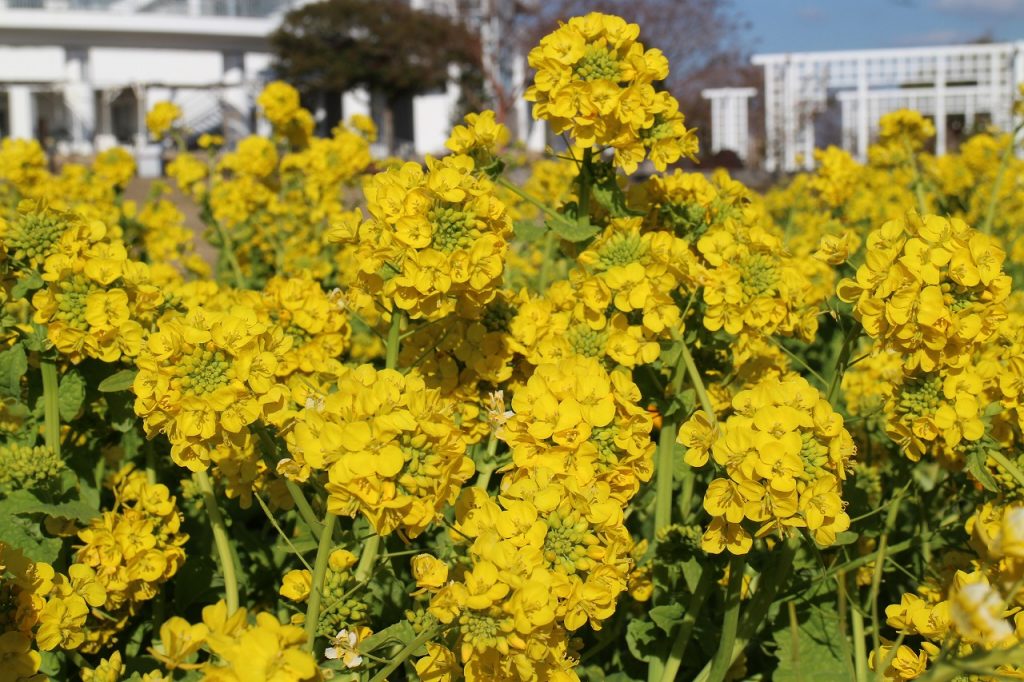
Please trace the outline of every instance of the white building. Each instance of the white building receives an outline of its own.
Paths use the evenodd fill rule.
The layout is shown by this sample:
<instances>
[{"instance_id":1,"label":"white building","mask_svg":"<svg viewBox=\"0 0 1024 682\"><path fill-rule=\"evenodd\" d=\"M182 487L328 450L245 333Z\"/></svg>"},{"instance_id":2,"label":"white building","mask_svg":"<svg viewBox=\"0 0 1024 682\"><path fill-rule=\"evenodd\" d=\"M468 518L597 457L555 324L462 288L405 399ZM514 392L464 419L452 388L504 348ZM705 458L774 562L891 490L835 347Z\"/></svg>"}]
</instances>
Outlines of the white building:
<instances>
[{"instance_id":1,"label":"white building","mask_svg":"<svg viewBox=\"0 0 1024 682\"><path fill-rule=\"evenodd\" d=\"M118 144L134 147L141 158L152 157L156 149L147 143L144 114L156 101L172 100L183 109L185 127L197 132L220 130L230 141L262 127L254 104L259 91L272 76L268 37L289 7L302 0L0 0L0 137L38 138L53 151L86 154ZM452 83L445 89L414 97L396 112L396 132L409 151L419 154L442 152L460 93ZM378 113L366 92L354 91L342 96L341 116ZM438 1L413 0L414 6L437 6Z\"/></svg>"},{"instance_id":2,"label":"white building","mask_svg":"<svg viewBox=\"0 0 1024 682\"><path fill-rule=\"evenodd\" d=\"M901 108L917 109L934 120L936 129L935 152L940 155L947 151L949 124L953 116L968 130L982 119L1001 129L1013 129L1012 108L1018 84L1024 83L1024 40L1020 42L927 47L753 55L753 63L764 68L764 100L765 120L764 165L768 171L814 167L813 149L821 144L823 120L834 106L838 108L839 139L834 141L864 161L870 141L876 136L879 116ZM715 133L714 126L737 128L735 118L713 119L712 139L720 139L726 132ZM712 96L712 107L737 96L721 89L716 99Z\"/></svg>"}]
</instances>

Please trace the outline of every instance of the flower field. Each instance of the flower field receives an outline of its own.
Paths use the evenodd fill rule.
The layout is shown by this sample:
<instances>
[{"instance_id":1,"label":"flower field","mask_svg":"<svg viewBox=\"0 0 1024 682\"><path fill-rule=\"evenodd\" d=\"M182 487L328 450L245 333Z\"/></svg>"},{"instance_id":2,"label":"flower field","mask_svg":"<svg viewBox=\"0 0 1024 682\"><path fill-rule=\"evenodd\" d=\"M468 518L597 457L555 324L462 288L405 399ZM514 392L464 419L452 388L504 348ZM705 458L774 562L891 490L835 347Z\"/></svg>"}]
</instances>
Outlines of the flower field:
<instances>
[{"instance_id":1,"label":"flower field","mask_svg":"<svg viewBox=\"0 0 1024 682\"><path fill-rule=\"evenodd\" d=\"M135 161L120 148L52 173L37 142L6 139L0 149L0 681L456 681L995 680L1024 678L1024 226L1024 162L1015 155L1014 131L985 131L941 158L925 151L935 128L916 111L887 114L865 165L835 147L816 152L817 168L760 194L727 176L668 168L697 154L697 139L672 95L658 87L670 68L660 51L643 47L640 27L597 12L562 24L528 55L536 76L525 96L568 147L536 160L515 149L493 111L471 114L451 131L448 156L413 162L373 158L374 124L357 116L321 138L290 85L271 82L258 101L274 133L246 138L230 150L210 134L187 152L177 106L161 103L146 118L152 135L181 143L167 175L198 208L217 262L204 261L167 184L156 181L143 201L125 199Z\"/></svg>"}]
</instances>

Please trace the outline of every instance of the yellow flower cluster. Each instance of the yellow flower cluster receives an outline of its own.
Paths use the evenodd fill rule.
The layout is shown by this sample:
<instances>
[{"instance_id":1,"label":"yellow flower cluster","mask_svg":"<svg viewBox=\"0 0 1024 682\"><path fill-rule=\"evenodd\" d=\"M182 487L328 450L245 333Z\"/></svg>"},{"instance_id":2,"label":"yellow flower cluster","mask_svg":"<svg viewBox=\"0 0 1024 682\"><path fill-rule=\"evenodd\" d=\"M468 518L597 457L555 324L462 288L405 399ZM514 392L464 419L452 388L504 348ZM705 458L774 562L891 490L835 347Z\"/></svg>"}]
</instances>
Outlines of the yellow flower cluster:
<instances>
[{"instance_id":1,"label":"yellow flower cluster","mask_svg":"<svg viewBox=\"0 0 1024 682\"><path fill-rule=\"evenodd\" d=\"M286 436L292 459L280 462L278 473L304 482L313 470L328 472L327 505L331 513L353 516L361 512L379 535L387 535L399 529L403 535L414 538L440 519L443 509L454 502L463 483L474 473L473 461L465 456L466 443L451 416L455 406L435 389L429 389L416 371L405 375L393 370L377 370L368 364L355 368L343 368L332 391L322 396L311 395Z\"/></svg>"},{"instance_id":2,"label":"yellow flower cluster","mask_svg":"<svg viewBox=\"0 0 1024 682\"><path fill-rule=\"evenodd\" d=\"M841 299L855 304L855 313L868 335L879 342L878 349L894 351L905 356L907 370L931 371L942 366L962 366L976 347L991 337L1006 314L1003 304L1010 292L1011 280L1001 270L1006 255L994 239L972 229L961 220L908 213L905 219L887 222L867 236L865 262L857 270L856 278L843 279L838 290Z\"/></svg>"},{"instance_id":3,"label":"yellow flower cluster","mask_svg":"<svg viewBox=\"0 0 1024 682\"><path fill-rule=\"evenodd\" d=\"M320 588L324 602L330 606L322 611L317 626L317 632L320 636L331 637L341 629L352 628L368 619L368 605L365 600L352 597L352 589L358 587L353 570L357 562L355 555L344 549L334 549L328 557L328 568ZM307 569L290 570L283 576L280 594L291 601L306 602L312 589L312 573Z\"/></svg>"},{"instance_id":4,"label":"yellow flower cluster","mask_svg":"<svg viewBox=\"0 0 1024 682\"><path fill-rule=\"evenodd\" d=\"M801 377L791 376L784 379L768 379L738 393L732 402L733 414L716 427L702 410L697 412L680 430L678 441L687 447L685 462L692 467L704 467L711 457L723 475L712 480L704 496L704 509L713 517L700 543L705 551L717 554L726 549L734 555L749 553L754 538L776 533L783 538L795 528L806 528L821 547L834 544L837 533L849 529L850 522L842 496L842 484L852 463L855 447L842 419L820 393Z\"/></svg>"},{"instance_id":5,"label":"yellow flower cluster","mask_svg":"<svg viewBox=\"0 0 1024 682\"><path fill-rule=\"evenodd\" d=\"M182 516L167 486L148 482L145 472L126 467L113 476L112 485L116 503L115 511L105 511L77 534L82 544L77 548L69 573L72 583L90 605L101 610L92 612L73 628L66 618L61 627L72 637L83 636L82 651L92 654L105 648L147 601L156 597L162 585L173 577L185 562L184 546L189 536L181 530Z\"/></svg>"},{"instance_id":6,"label":"yellow flower cluster","mask_svg":"<svg viewBox=\"0 0 1024 682\"><path fill-rule=\"evenodd\" d=\"M0 540L0 603L3 607L0 611L0 661L4 664L3 675L15 682L44 682L45 676L37 673L41 664L41 656L35 643L33 630L38 623L41 612L45 605L45 596L52 588L55 575L52 567L45 563L30 561L16 548Z\"/></svg>"},{"instance_id":7,"label":"yellow flower cluster","mask_svg":"<svg viewBox=\"0 0 1024 682\"><path fill-rule=\"evenodd\" d=\"M453 155L440 160L428 159L426 170L414 162L375 175L364 188L370 219L357 226L352 224L343 236L357 238L360 270L359 286L369 294L405 312L413 319L438 319L454 312L464 317L477 317L481 307L493 299L500 284L511 226L504 204L497 199L491 182L475 173L474 161L465 155Z\"/></svg>"},{"instance_id":8,"label":"yellow flower cluster","mask_svg":"<svg viewBox=\"0 0 1024 682\"><path fill-rule=\"evenodd\" d=\"M307 144L312 134L315 123L311 113L301 106L299 92L290 85L281 81L273 81L266 86L257 99L257 103L263 110L264 114L273 127L276 134L286 138L293 147L300 148Z\"/></svg>"},{"instance_id":9,"label":"yellow flower cluster","mask_svg":"<svg viewBox=\"0 0 1024 682\"><path fill-rule=\"evenodd\" d=\"M178 615L169 619L160 626L160 645L150 651L169 670L200 670L203 679L212 682L314 682L323 679L313 656L302 649L305 638L302 628L289 624L283 624L270 613L256 612L252 624L244 607L230 614L222 601L203 609L201 623L192 624ZM190 662L202 651L208 655L201 663Z\"/></svg>"},{"instance_id":10,"label":"yellow flower cluster","mask_svg":"<svg viewBox=\"0 0 1024 682\"><path fill-rule=\"evenodd\" d=\"M135 411L142 418L148 436L165 433L171 445L170 455L176 463L193 471L206 470L218 450L234 450L252 446L249 426L261 418L273 423L275 414L283 408L284 390L277 382L277 370L284 354L292 346L292 338L279 327L262 321L256 311L248 307L234 306L224 310L193 308L186 314L166 317L149 337L136 362L139 372L134 381Z\"/></svg>"},{"instance_id":11,"label":"yellow flower cluster","mask_svg":"<svg viewBox=\"0 0 1024 682\"><path fill-rule=\"evenodd\" d=\"M528 56L529 65L537 71L535 79L525 95L526 100L536 103L533 116L549 121L555 133L568 133L575 144L583 148L598 146L614 148L615 164L630 174L648 157L659 171L683 157L693 157L698 149L694 131L686 128L677 100L668 92L656 90L655 83L667 77L670 65L660 50L644 48L637 40L641 28L615 16L593 12L585 16L573 18L543 38Z\"/></svg>"},{"instance_id":12,"label":"yellow flower cluster","mask_svg":"<svg viewBox=\"0 0 1024 682\"><path fill-rule=\"evenodd\" d=\"M155 104L146 115L146 127L154 138L159 140L163 138L171 131L175 124L181 117L183 113L181 109L174 103L167 101L162 101Z\"/></svg>"},{"instance_id":13,"label":"yellow flower cluster","mask_svg":"<svg viewBox=\"0 0 1024 682\"><path fill-rule=\"evenodd\" d=\"M419 587L431 594L429 612L441 622L457 628L455 653L438 643L417 664L417 669L458 671L457 659L467 680L577 680L574 649L568 634L589 623L596 630L614 611L619 596L627 590L633 565L633 541L624 524L622 509L650 475L652 447L649 436L653 417L635 404L640 393L624 370L608 374L595 359L570 357L561 363L539 366L524 388L515 393L512 410L498 433L512 448L513 462L495 499L479 488L467 489L456 507L456 540L469 541L470 566L460 567L454 581L448 581L448 566L430 556L414 558L413 571Z\"/></svg>"}]
</instances>

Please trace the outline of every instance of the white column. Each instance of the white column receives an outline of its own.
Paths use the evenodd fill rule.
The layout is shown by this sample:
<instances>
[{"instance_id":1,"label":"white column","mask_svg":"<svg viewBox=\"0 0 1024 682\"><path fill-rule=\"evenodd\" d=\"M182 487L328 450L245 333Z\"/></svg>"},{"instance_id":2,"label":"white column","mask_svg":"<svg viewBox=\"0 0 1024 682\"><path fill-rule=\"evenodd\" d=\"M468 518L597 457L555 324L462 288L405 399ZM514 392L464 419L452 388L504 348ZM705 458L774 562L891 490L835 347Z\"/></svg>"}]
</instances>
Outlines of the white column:
<instances>
[{"instance_id":1,"label":"white column","mask_svg":"<svg viewBox=\"0 0 1024 682\"><path fill-rule=\"evenodd\" d=\"M857 89L857 157L860 162L865 163L867 159L869 121L868 116L868 86L867 63L866 58L861 57L858 62Z\"/></svg>"},{"instance_id":2,"label":"white column","mask_svg":"<svg viewBox=\"0 0 1024 682\"><path fill-rule=\"evenodd\" d=\"M244 82L244 54L226 52L222 56L223 62L221 106L223 126L227 144L233 143L249 133L248 116L250 105L249 99Z\"/></svg>"},{"instance_id":3,"label":"white column","mask_svg":"<svg viewBox=\"0 0 1024 682\"><path fill-rule=\"evenodd\" d=\"M112 94L110 90L104 89L100 93L97 115L98 123L98 129L95 139L95 146L97 151L104 151L117 145L117 140L112 131L112 114L111 110Z\"/></svg>"},{"instance_id":4,"label":"white column","mask_svg":"<svg viewBox=\"0 0 1024 682\"><path fill-rule=\"evenodd\" d=\"M775 72L774 65L769 62L764 65L765 81L765 169L773 173L778 167L777 144L777 122L776 111Z\"/></svg>"},{"instance_id":5,"label":"white column","mask_svg":"<svg viewBox=\"0 0 1024 682\"><path fill-rule=\"evenodd\" d=\"M783 133L783 142L784 146L783 165L785 171L796 171L796 136L797 122L796 81L796 70L793 63L786 61L783 82L783 99L782 103L784 128Z\"/></svg>"},{"instance_id":6,"label":"white column","mask_svg":"<svg viewBox=\"0 0 1024 682\"><path fill-rule=\"evenodd\" d=\"M514 139L525 143L530 129L530 104L520 95L526 80L526 58L521 54L517 54L514 58L512 64L512 80L511 87L515 90L514 105L515 126Z\"/></svg>"},{"instance_id":7,"label":"white column","mask_svg":"<svg viewBox=\"0 0 1024 682\"><path fill-rule=\"evenodd\" d=\"M1014 97L1016 96L1018 85L1024 83L1024 42L1017 42L1015 45L1015 50L1013 54L1013 81L1011 85ZM1021 141L1024 140L1024 129L1017 134L1017 142L1016 153L1019 159L1024 157L1024 148L1021 147ZM1024 116L1015 116L1013 120L1014 130L1018 126L1024 123Z\"/></svg>"},{"instance_id":8,"label":"white column","mask_svg":"<svg viewBox=\"0 0 1024 682\"><path fill-rule=\"evenodd\" d=\"M68 49L66 53L65 72L66 83L63 88L63 97L65 106L70 116L71 150L78 154L89 154L92 150L92 138L95 132L96 120L95 98L88 78L87 51Z\"/></svg>"},{"instance_id":9,"label":"white column","mask_svg":"<svg viewBox=\"0 0 1024 682\"><path fill-rule=\"evenodd\" d=\"M936 57L936 77L935 90L936 94L935 109L936 144L936 155L940 156L946 153L947 140L946 89L946 54L941 54Z\"/></svg>"},{"instance_id":10,"label":"white column","mask_svg":"<svg viewBox=\"0 0 1024 682\"><path fill-rule=\"evenodd\" d=\"M34 109L31 91L27 85L10 85L7 90L8 94L9 126L9 135L13 138L24 138L28 139L34 137Z\"/></svg>"}]
</instances>

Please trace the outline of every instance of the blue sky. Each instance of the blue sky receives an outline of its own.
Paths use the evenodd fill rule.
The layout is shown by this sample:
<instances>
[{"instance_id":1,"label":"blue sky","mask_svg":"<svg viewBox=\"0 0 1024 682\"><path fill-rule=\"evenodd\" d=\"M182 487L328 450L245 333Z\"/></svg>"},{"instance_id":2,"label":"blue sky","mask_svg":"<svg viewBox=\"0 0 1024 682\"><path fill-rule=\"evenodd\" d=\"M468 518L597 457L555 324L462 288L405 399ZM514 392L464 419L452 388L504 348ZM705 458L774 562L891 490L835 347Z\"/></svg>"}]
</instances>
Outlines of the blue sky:
<instances>
[{"instance_id":1,"label":"blue sky","mask_svg":"<svg viewBox=\"0 0 1024 682\"><path fill-rule=\"evenodd\" d=\"M981 35L989 35L997 41L1024 40L1024 0L736 0L735 5L751 24L749 53L917 46L970 42Z\"/></svg>"}]
</instances>

